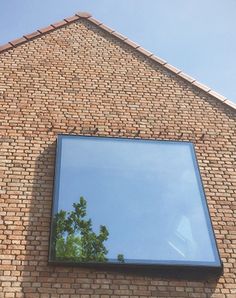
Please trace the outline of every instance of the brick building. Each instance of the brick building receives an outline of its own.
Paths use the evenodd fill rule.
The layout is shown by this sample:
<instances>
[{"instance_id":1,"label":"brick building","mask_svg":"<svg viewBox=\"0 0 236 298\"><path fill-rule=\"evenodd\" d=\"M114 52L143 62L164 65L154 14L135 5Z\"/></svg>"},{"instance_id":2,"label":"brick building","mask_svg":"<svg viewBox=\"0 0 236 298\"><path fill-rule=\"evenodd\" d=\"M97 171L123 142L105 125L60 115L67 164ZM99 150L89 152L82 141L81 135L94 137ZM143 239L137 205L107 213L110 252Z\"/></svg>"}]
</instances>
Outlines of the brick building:
<instances>
[{"instance_id":1,"label":"brick building","mask_svg":"<svg viewBox=\"0 0 236 298\"><path fill-rule=\"evenodd\" d=\"M0 181L0 297L79 297L83 298L130 297L236 297L236 223L235 210L236 184L235 161L236 144L235 105L228 100L134 43L125 37L105 26L84 12L25 36L0 47L0 132L1 136ZM224 270L222 276L196 280L171 277L150 276L144 272L139 274L103 268L87 268L76 266L57 266L48 264L48 257L56 141L57 134L68 134L92 136L120 137L142 139L190 141L194 144L215 234Z\"/></svg>"}]
</instances>

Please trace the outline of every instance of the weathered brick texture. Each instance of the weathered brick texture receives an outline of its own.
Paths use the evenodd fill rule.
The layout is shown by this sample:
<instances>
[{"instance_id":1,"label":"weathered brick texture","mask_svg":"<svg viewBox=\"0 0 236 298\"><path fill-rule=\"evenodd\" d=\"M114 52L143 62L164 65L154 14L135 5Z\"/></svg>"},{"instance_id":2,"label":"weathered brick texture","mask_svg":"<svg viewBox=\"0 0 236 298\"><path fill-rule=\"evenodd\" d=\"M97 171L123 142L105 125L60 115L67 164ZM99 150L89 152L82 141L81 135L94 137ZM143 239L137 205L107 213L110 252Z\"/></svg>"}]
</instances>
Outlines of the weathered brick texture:
<instances>
[{"instance_id":1,"label":"weathered brick texture","mask_svg":"<svg viewBox=\"0 0 236 298\"><path fill-rule=\"evenodd\" d=\"M0 54L0 133L1 137L0 178L0 297L44 297L116 298L121 297L197 297L236 298L236 216L235 212L236 182L235 164L236 152L235 148L236 140L235 111L211 96L178 77L161 66L86 20L79 20ZM58 133L172 140L188 140L195 144L199 164L221 257L224 263L224 275L217 280L199 281L192 281L143 276L114 272L48 265L48 254L56 137Z\"/></svg>"}]
</instances>

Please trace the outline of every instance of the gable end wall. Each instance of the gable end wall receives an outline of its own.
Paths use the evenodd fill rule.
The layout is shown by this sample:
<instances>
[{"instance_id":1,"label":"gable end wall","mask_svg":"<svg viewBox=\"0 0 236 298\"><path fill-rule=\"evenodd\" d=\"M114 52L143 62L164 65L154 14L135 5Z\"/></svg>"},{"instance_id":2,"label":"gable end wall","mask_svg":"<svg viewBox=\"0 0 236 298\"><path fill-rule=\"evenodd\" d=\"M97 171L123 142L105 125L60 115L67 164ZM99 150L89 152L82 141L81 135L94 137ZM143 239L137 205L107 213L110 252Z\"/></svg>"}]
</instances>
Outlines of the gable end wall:
<instances>
[{"instance_id":1,"label":"gable end wall","mask_svg":"<svg viewBox=\"0 0 236 298\"><path fill-rule=\"evenodd\" d=\"M235 150L236 138L235 111L165 69L86 20L79 21L39 37L22 45L0 54L0 243L0 297L80 297L84 298L131 297L236 297L236 234L235 199L236 195ZM197 281L166 279L105 271L48 265L48 251L51 211L56 137L58 133L168 140L184 140L194 142L207 199L221 257L224 263L224 274L219 280Z\"/></svg>"}]
</instances>

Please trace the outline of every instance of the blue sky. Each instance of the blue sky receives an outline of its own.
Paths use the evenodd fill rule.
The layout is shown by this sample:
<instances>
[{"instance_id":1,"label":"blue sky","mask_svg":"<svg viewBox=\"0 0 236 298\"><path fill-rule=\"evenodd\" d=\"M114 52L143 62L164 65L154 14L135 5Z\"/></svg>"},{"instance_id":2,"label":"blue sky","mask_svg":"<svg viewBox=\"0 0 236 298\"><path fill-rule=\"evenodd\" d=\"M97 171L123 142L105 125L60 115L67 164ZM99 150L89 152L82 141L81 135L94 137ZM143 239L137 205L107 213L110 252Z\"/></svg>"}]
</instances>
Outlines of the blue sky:
<instances>
[{"instance_id":1,"label":"blue sky","mask_svg":"<svg viewBox=\"0 0 236 298\"><path fill-rule=\"evenodd\" d=\"M228 98L236 103L236 17L236 0L230 0L145 0L51 0L0 0L0 45L71 15L78 11L89 11L95 17L128 37L167 61Z\"/></svg>"},{"instance_id":2,"label":"blue sky","mask_svg":"<svg viewBox=\"0 0 236 298\"><path fill-rule=\"evenodd\" d=\"M79 201L81 195L87 200L87 216L92 219L94 230L98 233L100 224L108 227L109 235L106 246L109 251L108 257L115 259L118 254L123 253L126 259L171 261L215 261L212 245L203 206L202 194L193 158L190 144L185 142L131 141L122 139L78 137L66 137L62 139L61 167L59 180L58 210L72 210L72 204Z\"/></svg>"}]
</instances>

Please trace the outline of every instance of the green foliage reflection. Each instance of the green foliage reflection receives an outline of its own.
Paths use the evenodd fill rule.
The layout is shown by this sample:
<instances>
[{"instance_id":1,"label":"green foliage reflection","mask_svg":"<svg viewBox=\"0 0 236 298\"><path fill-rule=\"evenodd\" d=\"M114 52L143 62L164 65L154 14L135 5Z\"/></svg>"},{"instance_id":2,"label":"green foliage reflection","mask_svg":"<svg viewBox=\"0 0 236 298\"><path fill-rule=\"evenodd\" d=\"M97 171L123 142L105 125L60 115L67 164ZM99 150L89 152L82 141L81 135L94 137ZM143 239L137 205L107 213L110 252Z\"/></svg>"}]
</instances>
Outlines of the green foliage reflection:
<instances>
[{"instance_id":1,"label":"green foliage reflection","mask_svg":"<svg viewBox=\"0 0 236 298\"><path fill-rule=\"evenodd\" d=\"M103 225L100 226L99 234L96 234L92 229L92 223L91 219L86 219L86 213L87 201L81 196L79 202L73 204L73 211L59 211L54 217L54 221L53 246L55 250L55 256L57 260L64 260L76 262L107 262L108 260L106 257L108 251L103 243L108 239L109 234L108 229ZM124 263L124 258L123 254L118 254L117 259L119 263Z\"/></svg>"}]
</instances>

